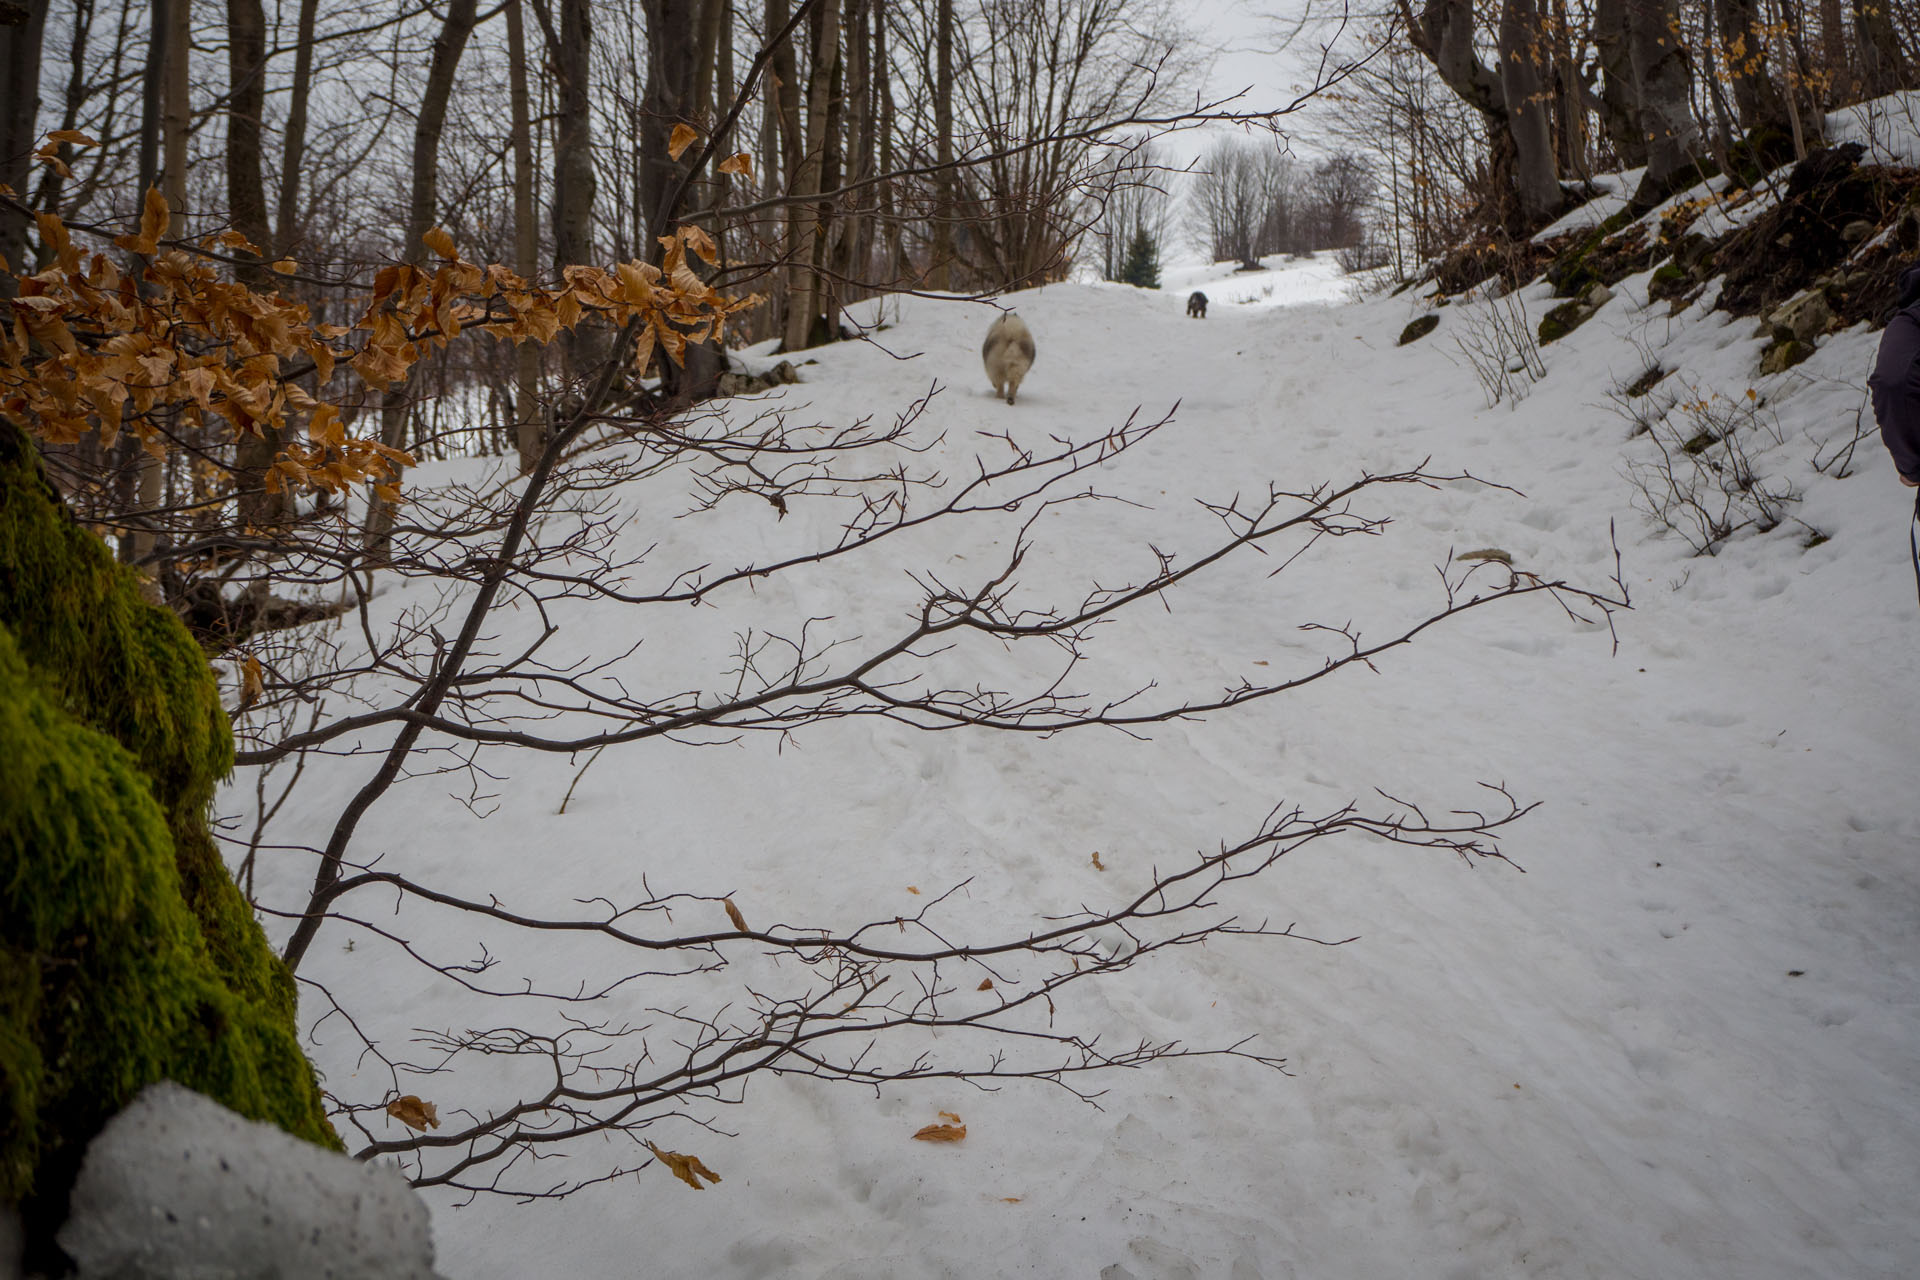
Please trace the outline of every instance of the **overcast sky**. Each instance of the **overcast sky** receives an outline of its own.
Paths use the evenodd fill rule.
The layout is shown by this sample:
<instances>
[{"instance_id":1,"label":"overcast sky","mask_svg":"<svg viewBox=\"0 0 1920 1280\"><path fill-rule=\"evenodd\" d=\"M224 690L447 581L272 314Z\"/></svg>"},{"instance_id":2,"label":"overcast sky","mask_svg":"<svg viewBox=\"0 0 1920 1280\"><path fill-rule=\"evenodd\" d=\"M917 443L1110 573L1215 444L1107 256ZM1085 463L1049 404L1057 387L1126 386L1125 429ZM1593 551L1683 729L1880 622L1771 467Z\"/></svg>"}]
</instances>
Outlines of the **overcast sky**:
<instances>
[{"instance_id":1,"label":"overcast sky","mask_svg":"<svg viewBox=\"0 0 1920 1280\"><path fill-rule=\"evenodd\" d=\"M1180 18L1197 39L1217 52L1204 89L1213 99L1244 92L1246 96L1233 106L1237 110L1271 110L1290 102L1310 85L1319 57L1319 43L1331 33L1320 26L1298 35L1290 48L1280 49L1283 38L1305 7L1305 0L1191 0L1179 8ZM1318 106L1304 110L1285 124L1297 153L1310 155L1320 150L1315 138L1314 118L1329 108ZM1167 150L1184 157L1198 156L1217 134L1206 131L1176 135L1167 140ZM1327 8L1325 0L1315 8Z\"/></svg>"}]
</instances>

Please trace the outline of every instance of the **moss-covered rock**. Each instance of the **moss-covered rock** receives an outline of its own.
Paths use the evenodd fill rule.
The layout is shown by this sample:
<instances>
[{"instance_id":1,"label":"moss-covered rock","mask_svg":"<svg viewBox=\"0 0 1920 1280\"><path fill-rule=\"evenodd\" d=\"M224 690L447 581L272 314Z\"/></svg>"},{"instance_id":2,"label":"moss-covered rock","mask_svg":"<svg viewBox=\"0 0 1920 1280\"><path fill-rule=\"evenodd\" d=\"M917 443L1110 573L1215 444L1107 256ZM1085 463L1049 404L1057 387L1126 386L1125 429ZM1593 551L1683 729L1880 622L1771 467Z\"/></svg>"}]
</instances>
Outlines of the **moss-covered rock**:
<instances>
[{"instance_id":1,"label":"moss-covered rock","mask_svg":"<svg viewBox=\"0 0 1920 1280\"><path fill-rule=\"evenodd\" d=\"M1560 304L1553 308L1542 318L1537 327L1537 336L1540 345L1547 345L1568 334L1593 315L1594 311L1577 299Z\"/></svg>"},{"instance_id":2,"label":"moss-covered rock","mask_svg":"<svg viewBox=\"0 0 1920 1280\"><path fill-rule=\"evenodd\" d=\"M1758 370L1764 375L1782 372L1802 362L1811 356L1816 348L1811 342L1802 341L1789 336L1782 340L1778 338L1763 349Z\"/></svg>"},{"instance_id":3,"label":"moss-covered rock","mask_svg":"<svg viewBox=\"0 0 1920 1280\"><path fill-rule=\"evenodd\" d=\"M1683 296L1692 285L1691 275L1675 262L1668 262L1655 269L1650 278L1648 288L1649 299L1655 301L1669 300Z\"/></svg>"},{"instance_id":4,"label":"moss-covered rock","mask_svg":"<svg viewBox=\"0 0 1920 1280\"><path fill-rule=\"evenodd\" d=\"M1437 314L1430 313L1416 318L1404 327L1396 345L1404 346L1416 341L1430 333L1438 326L1439 318Z\"/></svg>"},{"instance_id":5,"label":"moss-covered rock","mask_svg":"<svg viewBox=\"0 0 1920 1280\"><path fill-rule=\"evenodd\" d=\"M0 761L0 1012L0 1200L23 1200L31 1245L43 1247L63 1216L65 1195L89 1140L112 1114L150 1081L169 1078L313 1142L338 1147L295 1030L293 985L224 868L207 826L206 806L232 761L232 739L206 659L176 617L142 601L134 576L67 515L23 433L0 418Z\"/></svg>"}]
</instances>

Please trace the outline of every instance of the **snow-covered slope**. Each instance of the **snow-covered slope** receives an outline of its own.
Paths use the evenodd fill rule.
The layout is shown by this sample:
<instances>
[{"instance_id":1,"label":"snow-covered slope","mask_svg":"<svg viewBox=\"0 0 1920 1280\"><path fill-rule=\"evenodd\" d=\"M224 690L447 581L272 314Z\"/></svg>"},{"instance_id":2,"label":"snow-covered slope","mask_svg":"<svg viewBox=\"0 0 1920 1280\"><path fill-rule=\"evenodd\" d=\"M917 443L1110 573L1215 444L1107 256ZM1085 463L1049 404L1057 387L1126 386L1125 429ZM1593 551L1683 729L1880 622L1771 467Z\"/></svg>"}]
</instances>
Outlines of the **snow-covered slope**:
<instances>
[{"instance_id":1,"label":"snow-covered slope","mask_svg":"<svg viewBox=\"0 0 1920 1280\"><path fill-rule=\"evenodd\" d=\"M1057 592L1151 564L1146 545L1196 548L1215 525L1194 503L1420 464L1500 482L1395 493L1384 537L1339 539L1281 576L1253 556L1099 635L1087 681L1203 692L1319 660L1305 622L1350 623L1374 635L1433 606L1448 553L1498 547L1521 569L1607 586L1617 551L1634 604L1611 635L1536 598L1465 618L1301 693L1132 738L1085 731L1042 740L848 722L735 746L609 750L555 815L580 762L493 754L485 820L447 797L470 779L412 779L378 806L358 853L419 876L522 903L671 890L730 892L749 918L885 919L970 876L970 911L1010 918L1106 898L1159 862L1251 833L1276 802L1320 810L1382 790L1438 808L1476 803L1484 780L1540 804L1504 844L1518 868L1367 844L1314 846L1246 887L1246 913L1351 945L1259 940L1169 954L1109 987L1082 1016L1133 1035L1220 1044L1252 1031L1291 1075L1218 1059L1110 1077L1097 1110L1038 1085L985 1093L934 1082L879 1093L774 1080L709 1113L727 1137L680 1123L655 1130L662 1147L697 1151L726 1181L698 1195L656 1167L554 1202L435 1199L440 1266L448 1276L953 1277L1900 1277L1920 1273L1920 809L1912 788L1920 741L1911 674L1920 626L1904 527L1910 500L1870 438L1846 467L1814 468L1854 435L1876 334L1839 333L1796 370L1760 379L1752 322L1646 304L1644 276L1626 282L1594 320L1541 352L1546 376L1489 408L1465 350L1501 303L1455 303L1421 342L1394 345L1422 304L1409 297L1261 306L1345 289L1318 260L1253 280L1198 273L1158 293L1067 284L1013 297L1040 350L1017 408L993 400L977 357L986 307L889 300L881 343L820 350L783 403L829 422L895 412L939 385L919 430L959 472L1002 431L1033 445L1176 409L1175 424L1100 472L1098 488L1141 503L1069 510L1041 524L1027 583ZM1805 493L1778 529L1737 534L1710 558L1648 528L1627 468L1656 456L1609 399L1654 364L1673 371L1661 386L1756 407L1779 441L1753 436L1757 466ZM390 1050L421 1029L511 1017L465 1001L371 934L333 926L306 966ZM908 569L963 579L1007 545L1012 523L985 520L907 547L853 597L828 574L775 583L748 604L779 621L831 615L850 633L891 626L913 596ZM740 503L698 529L648 515L630 536L734 564L833 528L831 512ZM644 638L645 677L679 689L731 655L582 608L565 620L604 653ZM316 760L274 830L291 844L329 820L372 763ZM317 1056L335 1093L377 1100L383 1086L338 1018L319 1026ZM356 912L447 956L473 949L464 925L369 897ZM496 1080L408 1077L445 1115L502 1101ZM942 1109L965 1115L967 1139L947 1147L909 1140ZM310 866L290 860L262 881L290 902ZM1205 322L1183 317L1190 287L1215 300ZM632 499L641 512L675 512L658 486ZM1538 288L1520 296L1530 326L1551 304ZM633 1159L588 1145L582 1163Z\"/></svg>"}]
</instances>

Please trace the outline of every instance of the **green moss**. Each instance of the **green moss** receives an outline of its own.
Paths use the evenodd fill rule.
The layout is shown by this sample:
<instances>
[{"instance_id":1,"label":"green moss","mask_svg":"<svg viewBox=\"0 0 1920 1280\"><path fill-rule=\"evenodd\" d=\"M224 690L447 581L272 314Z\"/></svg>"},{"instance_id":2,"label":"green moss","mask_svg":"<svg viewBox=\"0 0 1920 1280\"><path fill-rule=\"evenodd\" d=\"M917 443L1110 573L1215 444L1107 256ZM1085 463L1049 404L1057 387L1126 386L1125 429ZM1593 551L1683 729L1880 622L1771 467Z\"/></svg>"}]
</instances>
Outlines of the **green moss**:
<instances>
[{"instance_id":1,"label":"green moss","mask_svg":"<svg viewBox=\"0 0 1920 1280\"><path fill-rule=\"evenodd\" d=\"M1624 389L1624 394L1630 397L1638 397L1646 395L1667 375L1668 371L1656 363L1647 369Z\"/></svg>"},{"instance_id":2,"label":"green moss","mask_svg":"<svg viewBox=\"0 0 1920 1280\"><path fill-rule=\"evenodd\" d=\"M1439 322L1439 316L1430 313L1417 318L1405 325L1396 345L1404 346L1425 336L1436 328Z\"/></svg>"},{"instance_id":3,"label":"green moss","mask_svg":"<svg viewBox=\"0 0 1920 1280\"><path fill-rule=\"evenodd\" d=\"M1684 294L1690 285L1691 278L1685 269L1673 262L1669 262L1662 265L1653 272L1649 282L1648 290L1650 299L1658 301L1676 298Z\"/></svg>"},{"instance_id":4,"label":"green moss","mask_svg":"<svg viewBox=\"0 0 1920 1280\"><path fill-rule=\"evenodd\" d=\"M166 1077L312 1141L338 1147L296 1033L292 984L226 872L206 825L205 806L231 762L231 737L208 664L176 618L140 600L137 581L69 518L45 479L31 446L14 426L0 419L0 761L0 1013L0 1199L26 1199L25 1222L53 1228L87 1142L143 1085Z\"/></svg>"},{"instance_id":5,"label":"green moss","mask_svg":"<svg viewBox=\"0 0 1920 1280\"><path fill-rule=\"evenodd\" d=\"M1571 332L1590 315L1580 301L1576 299L1559 305L1550 310L1541 320L1537 328L1538 341L1542 345L1549 344Z\"/></svg>"}]
</instances>

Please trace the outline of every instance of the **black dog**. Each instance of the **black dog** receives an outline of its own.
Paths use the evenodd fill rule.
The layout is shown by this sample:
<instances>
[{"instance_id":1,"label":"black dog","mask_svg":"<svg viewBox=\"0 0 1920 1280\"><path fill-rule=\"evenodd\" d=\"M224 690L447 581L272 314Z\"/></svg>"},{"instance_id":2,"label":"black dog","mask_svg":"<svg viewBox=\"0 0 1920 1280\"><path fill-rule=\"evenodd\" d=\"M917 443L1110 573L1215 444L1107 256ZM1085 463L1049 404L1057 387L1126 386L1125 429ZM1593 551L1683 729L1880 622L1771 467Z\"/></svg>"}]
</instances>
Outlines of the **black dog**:
<instances>
[{"instance_id":1,"label":"black dog","mask_svg":"<svg viewBox=\"0 0 1920 1280\"><path fill-rule=\"evenodd\" d=\"M1208 301L1207 296L1202 292L1196 291L1190 294L1187 305L1187 316L1192 317L1205 318Z\"/></svg>"}]
</instances>

